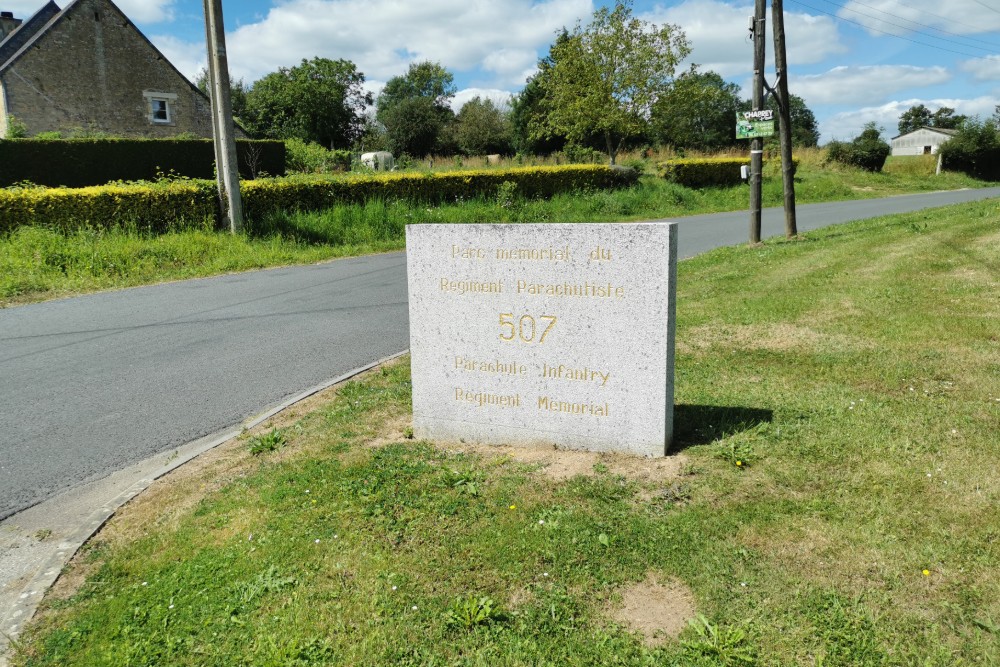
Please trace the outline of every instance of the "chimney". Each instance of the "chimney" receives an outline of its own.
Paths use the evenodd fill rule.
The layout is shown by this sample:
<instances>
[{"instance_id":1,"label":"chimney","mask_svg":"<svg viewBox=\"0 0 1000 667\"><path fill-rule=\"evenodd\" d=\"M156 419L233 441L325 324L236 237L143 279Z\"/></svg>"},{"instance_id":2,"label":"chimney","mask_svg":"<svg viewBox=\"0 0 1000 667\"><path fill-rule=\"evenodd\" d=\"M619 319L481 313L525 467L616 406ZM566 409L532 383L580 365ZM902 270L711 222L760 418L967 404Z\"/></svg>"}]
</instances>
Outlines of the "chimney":
<instances>
[{"instance_id":1,"label":"chimney","mask_svg":"<svg viewBox=\"0 0 1000 667\"><path fill-rule=\"evenodd\" d=\"M22 24L22 20L14 18L13 12L8 11L2 11L0 14L0 42L4 39Z\"/></svg>"}]
</instances>

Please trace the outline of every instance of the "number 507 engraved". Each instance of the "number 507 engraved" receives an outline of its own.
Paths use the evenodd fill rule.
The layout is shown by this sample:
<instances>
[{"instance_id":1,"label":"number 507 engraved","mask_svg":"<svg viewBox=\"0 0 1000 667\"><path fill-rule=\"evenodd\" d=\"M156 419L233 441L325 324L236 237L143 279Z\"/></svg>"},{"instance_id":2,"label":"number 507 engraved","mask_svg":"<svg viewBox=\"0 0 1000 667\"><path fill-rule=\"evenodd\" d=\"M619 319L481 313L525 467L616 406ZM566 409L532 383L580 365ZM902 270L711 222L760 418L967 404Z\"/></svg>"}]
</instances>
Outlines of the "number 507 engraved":
<instances>
[{"instance_id":1,"label":"number 507 engraved","mask_svg":"<svg viewBox=\"0 0 1000 667\"><path fill-rule=\"evenodd\" d=\"M515 323L514 313L499 313L499 324L501 331L499 335L500 339L507 342L518 342L531 343L536 342L536 335L540 327L536 322L535 318L527 314L522 315ZM558 317L549 315L541 315L538 319L543 323L548 322L537 341L539 344L544 343L545 339L556 323Z\"/></svg>"}]
</instances>

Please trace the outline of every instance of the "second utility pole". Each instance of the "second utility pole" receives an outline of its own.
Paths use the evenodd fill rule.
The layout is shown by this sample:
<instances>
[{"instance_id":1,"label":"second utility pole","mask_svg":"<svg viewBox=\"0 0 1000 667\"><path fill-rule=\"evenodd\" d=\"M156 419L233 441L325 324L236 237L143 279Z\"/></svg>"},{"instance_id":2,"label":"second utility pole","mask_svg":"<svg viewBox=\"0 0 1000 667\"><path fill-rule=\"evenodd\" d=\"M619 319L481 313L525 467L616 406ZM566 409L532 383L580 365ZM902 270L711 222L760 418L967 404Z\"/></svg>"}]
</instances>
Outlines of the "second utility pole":
<instances>
[{"instance_id":1,"label":"second utility pole","mask_svg":"<svg viewBox=\"0 0 1000 667\"><path fill-rule=\"evenodd\" d=\"M752 111L760 111L763 106L765 52L765 24L766 0L755 0L755 13L753 21L754 61L754 75L752 93ZM761 207L763 152L763 138L752 138L751 143L750 189L750 244L758 244L761 239Z\"/></svg>"},{"instance_id":2,"label":"second utility pole","mask_svg":"<svg viewBox=\"0 0 1000 667\"><path fill-rule=\"evenodd\" d=\"M772 0L772 16L775 51L775 64L777 72L777 98L779 110L779 127L782 167L786 238L794 238L797 234L794 181L795 168L792 156L792 139L790 111L790 99L788 87L788 74L782 0Z\"/></svg>"},{"instance_id":3,"label":"second utility pole","mask_svg":"<svg viewBox=\"0 0 1000 667\"><path fill-rule=\"evenodd\" d=\"M225 43L225 35L221 0L204 0L208 54L209 81L211 88L210 96L213 116L213 135L215 147L217 178L223 221L233 234L241 231L243 226L243 211L235 142L235 133L230 94L230 81Z\"/></svg>"}]
</instances>

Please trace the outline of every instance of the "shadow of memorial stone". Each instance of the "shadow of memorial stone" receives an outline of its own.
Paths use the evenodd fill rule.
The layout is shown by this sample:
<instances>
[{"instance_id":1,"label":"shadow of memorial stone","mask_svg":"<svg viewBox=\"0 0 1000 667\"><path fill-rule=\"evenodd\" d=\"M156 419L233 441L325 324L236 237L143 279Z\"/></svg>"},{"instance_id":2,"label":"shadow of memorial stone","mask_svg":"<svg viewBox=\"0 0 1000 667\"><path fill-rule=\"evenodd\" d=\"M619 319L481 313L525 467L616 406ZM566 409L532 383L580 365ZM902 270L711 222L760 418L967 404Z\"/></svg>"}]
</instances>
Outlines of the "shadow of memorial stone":
<instances>
[{"instance_id":1,"label":"shadow of memorial stone","mask_svg":"<svg viewBox=\"0 0 1000 667\"><path fill-rule=\"evenodd\" d=\"M773 410L733 406L721 406L677 404L674 411L674 435L673 442L667 453L672 455L692 446L708 444L740 432L749 430L761 424L773 421Z\"/></svg>"}]
</instances>

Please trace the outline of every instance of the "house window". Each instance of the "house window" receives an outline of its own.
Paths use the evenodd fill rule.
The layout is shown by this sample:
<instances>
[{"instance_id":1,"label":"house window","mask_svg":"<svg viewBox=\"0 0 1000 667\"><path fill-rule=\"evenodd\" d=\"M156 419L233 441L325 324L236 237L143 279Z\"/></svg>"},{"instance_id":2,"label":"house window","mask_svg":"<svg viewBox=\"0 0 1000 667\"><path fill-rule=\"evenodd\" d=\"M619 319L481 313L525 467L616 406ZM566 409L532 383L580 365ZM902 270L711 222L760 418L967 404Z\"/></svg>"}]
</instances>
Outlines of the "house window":
<instances>
[{"instance_id":1,"label":"house window","mask_svg":"<svg viewBox=\"0 0 1000 667\"><path fill-rule=\"evenodd\" d=\"M172 125L174 121L173 105L177 98L177 94L147 91L143 94L146 101L147 115L150 123Z\"/></svg>"},{"instance_id":2,"label":"house window","mask_svg":"<svg viewBox=\"0 0 1000 667\"><path fill-rule=\"evenodd\" d=\"M153 122L170 122L168 100L156 98L151 98L150 102L151 106L151 115Z\"/></svg>"}]
</instances>

